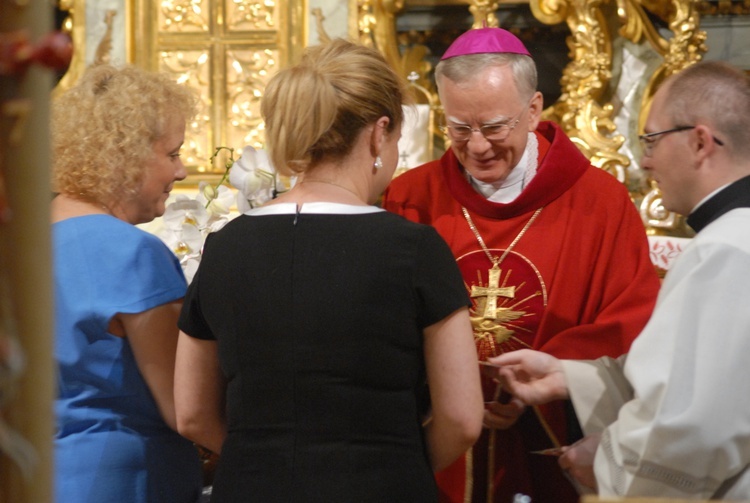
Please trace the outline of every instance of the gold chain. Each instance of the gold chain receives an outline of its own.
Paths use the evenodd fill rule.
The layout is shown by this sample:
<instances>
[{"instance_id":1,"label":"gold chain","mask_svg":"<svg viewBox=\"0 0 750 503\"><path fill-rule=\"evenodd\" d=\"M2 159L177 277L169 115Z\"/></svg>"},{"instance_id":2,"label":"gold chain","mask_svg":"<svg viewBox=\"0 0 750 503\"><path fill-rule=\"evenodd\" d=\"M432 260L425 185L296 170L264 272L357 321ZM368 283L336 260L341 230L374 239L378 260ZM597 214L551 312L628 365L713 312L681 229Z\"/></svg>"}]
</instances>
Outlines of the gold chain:
<instances>
[{"instance_id":1,"label":"gold chain","mask_svg":"<svg viewBox=\"0 0 750 503\"><path fill-rule=\"evenodd\" d=\"M336 183L332 181L325 180L311 179L304 179L298 182L299 185L314 183L330 185L338 187L347 191L354 195L357 199L361 200L361 196L351 189L343 185Z\"/></svg>"},{"instance_id":2,"label":"gold chain","mask_svg":"<svg viewBox=\"0 0 750 503\"><path fill-rule=\"evenodd\" d=\"M466 208L462 206L462 212L470 228L474 234L482 249L490 261L494 266L498 266L506 257L528 229L541 212L543 207L538 208L523 228L507 248L500 258L492 256L485 242L478 231L478 230Z\"/></svg>"}]
</instances>

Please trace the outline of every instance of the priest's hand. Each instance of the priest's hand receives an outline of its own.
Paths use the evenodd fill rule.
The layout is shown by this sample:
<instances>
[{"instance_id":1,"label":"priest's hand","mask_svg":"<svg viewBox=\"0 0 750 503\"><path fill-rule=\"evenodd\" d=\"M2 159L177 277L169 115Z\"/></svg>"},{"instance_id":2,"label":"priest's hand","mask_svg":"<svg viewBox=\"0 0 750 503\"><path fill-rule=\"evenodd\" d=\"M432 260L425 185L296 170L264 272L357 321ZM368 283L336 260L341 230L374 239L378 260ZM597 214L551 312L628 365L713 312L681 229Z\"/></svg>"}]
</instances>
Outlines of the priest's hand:
<instances>
[{"instance_id":1,"label":"priest's hand","mask_svg":"<svg viewBox=\"0 0 750 503\"><path fill-rule=\"evenodd\" d=\"M505 390L527 405L540 405L556 400L568 399L568 392L565 377L560 360L548 354L533 350L523 349L502 354L488 359L488 362L497 367L495 377Z\"/></svg>"},{"instance_id":2,"label":"priest's hand","mask_svg":"<svg viewBox=\"0 0 750 503\"><path fill-rule=\"evenodd\" d=\"M511 399L508 403L492 402L485 402L485 408L484 419L483 423L484 427L491 429L506 429L512 426L519 418L525 409L524 404L516 399Z\"/></svg>"},{"instance_id":3,"label":"priest's hand","mask_svg":"<svg viewBox=\"0 0 750 503\"><path fill-rule=\"evenodd\" d=\"M559 464L575 482L584 488L592 490L596 493L597 485L593 467L595 454L599 444L601 436L600 434L595 434L587 436L570 446L562 447L563 453L559 459ZM582 492L579 487L579 492Z\"/></svg>"}]
</instances>

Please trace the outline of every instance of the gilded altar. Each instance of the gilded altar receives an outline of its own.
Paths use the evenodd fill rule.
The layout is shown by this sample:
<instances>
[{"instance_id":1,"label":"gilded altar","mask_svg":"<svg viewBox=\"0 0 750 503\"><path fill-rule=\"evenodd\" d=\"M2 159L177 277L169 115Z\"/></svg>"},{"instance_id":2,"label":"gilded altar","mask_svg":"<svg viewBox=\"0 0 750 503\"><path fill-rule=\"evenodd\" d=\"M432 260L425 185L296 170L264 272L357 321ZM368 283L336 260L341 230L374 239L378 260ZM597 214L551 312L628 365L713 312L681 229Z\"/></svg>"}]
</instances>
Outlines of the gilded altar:
<instances>
[{"instance_id":1,"label":"gilded altar","mask_svg":"<svg viewBox=\"0 0 750 503\"><path fill-rule=\"evenodd\" d=\"M416 133L427 157L436 157L445 149L445 140L438 128L442 109L431 77L434 66L450 40L473 25L503 26L517 34L530 49L551 88L545 91L545 118L559 123L593 164L607 171L627 186L651 234L690 235L681 218L661 208L659 190L637 169L641 153L637 140L655 90L666 77L701 59L706 50L706 33L700 29L700 17L705 14L746 14L746 1L651 0L323 0L288 1L284 0L162 0L156 3L145 0L60 0L59 7L70 15L65 24L76 44L75 61L60 86L68 85L90 63L101 60L132 63L172 74L175 79L194 88L200 97L201 111L190 121L184 156L195 179L218 176L224 160L207 163L215 147L222 145L240 149L246 145L262 148L265 134L258 107L266 83L276 70L295 61L304 46L335 36L348 36L380 50L399 73L409 80L425 116ZM344 34L326 21L326 14L343 7L349 12ZM413 167L405 151L402 169ZM317 33L317 40L308 40L311 32Z\"/></svg>"}]
</instances>

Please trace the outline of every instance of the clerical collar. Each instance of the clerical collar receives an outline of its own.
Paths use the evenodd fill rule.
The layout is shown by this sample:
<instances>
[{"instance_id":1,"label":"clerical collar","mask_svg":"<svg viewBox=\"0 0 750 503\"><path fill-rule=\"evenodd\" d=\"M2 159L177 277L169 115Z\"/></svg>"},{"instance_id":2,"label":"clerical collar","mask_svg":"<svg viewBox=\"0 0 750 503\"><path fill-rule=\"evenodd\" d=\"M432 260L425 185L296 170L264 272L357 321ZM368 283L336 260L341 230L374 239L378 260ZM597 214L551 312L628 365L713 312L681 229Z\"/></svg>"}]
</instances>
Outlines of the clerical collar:
<instances>
[{"instance_id":1,"label":"clerical collar","mask_svg":"<svg viewBox=\"0 0 750 503\"><path fill-rule=\"evenodd\" d=\"M491 183L482 182L466 172L467 179L474 189L481 194L486 197L489 201L501 203L509 203L515 200L529 183L536 173L538 165L538 141L535 133L529 132L526 147L522 156L517 165L512 169L507 178L499 182Z\"/></svg>"},{"instance_id":2,"label":"clerical collar","mask_svg":"<svg viewBox=\"0 0 750 503\"><path fill-rule=\"evenodd\" d=\"M745 207L750 207L750 176L746 176L730 184L717 192L712 196L700 203L690 214L687 218L688 225L697 232L699 232L712 222L733 209Z\"/></svg>"}]
</instances>

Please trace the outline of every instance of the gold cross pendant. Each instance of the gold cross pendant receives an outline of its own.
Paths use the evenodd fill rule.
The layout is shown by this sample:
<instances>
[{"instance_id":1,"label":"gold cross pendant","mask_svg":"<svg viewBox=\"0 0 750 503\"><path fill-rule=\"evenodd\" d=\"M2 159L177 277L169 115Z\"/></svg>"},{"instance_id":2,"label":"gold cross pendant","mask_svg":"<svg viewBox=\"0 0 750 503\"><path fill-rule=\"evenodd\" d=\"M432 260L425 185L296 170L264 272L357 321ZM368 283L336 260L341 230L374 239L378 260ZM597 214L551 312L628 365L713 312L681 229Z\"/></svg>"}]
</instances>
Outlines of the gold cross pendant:
<instances>
[{"instance_id":1,"label":"gold cross pendant","mask_svg":"<svg viewBox=\"0 0 750 503\"><path fill-rule=\"evenodd\" d=\"M515 286L505 287L500 287L500 277L502 271L496 262L492 266L488 271L488 283L486 287L472 285L470 295L472 298L481 297L486 297L485 309L483 315L483 319L497 319L497 302L499 297L509 298L512 299L515 295Z\"/></svg>"}]
</instances>

